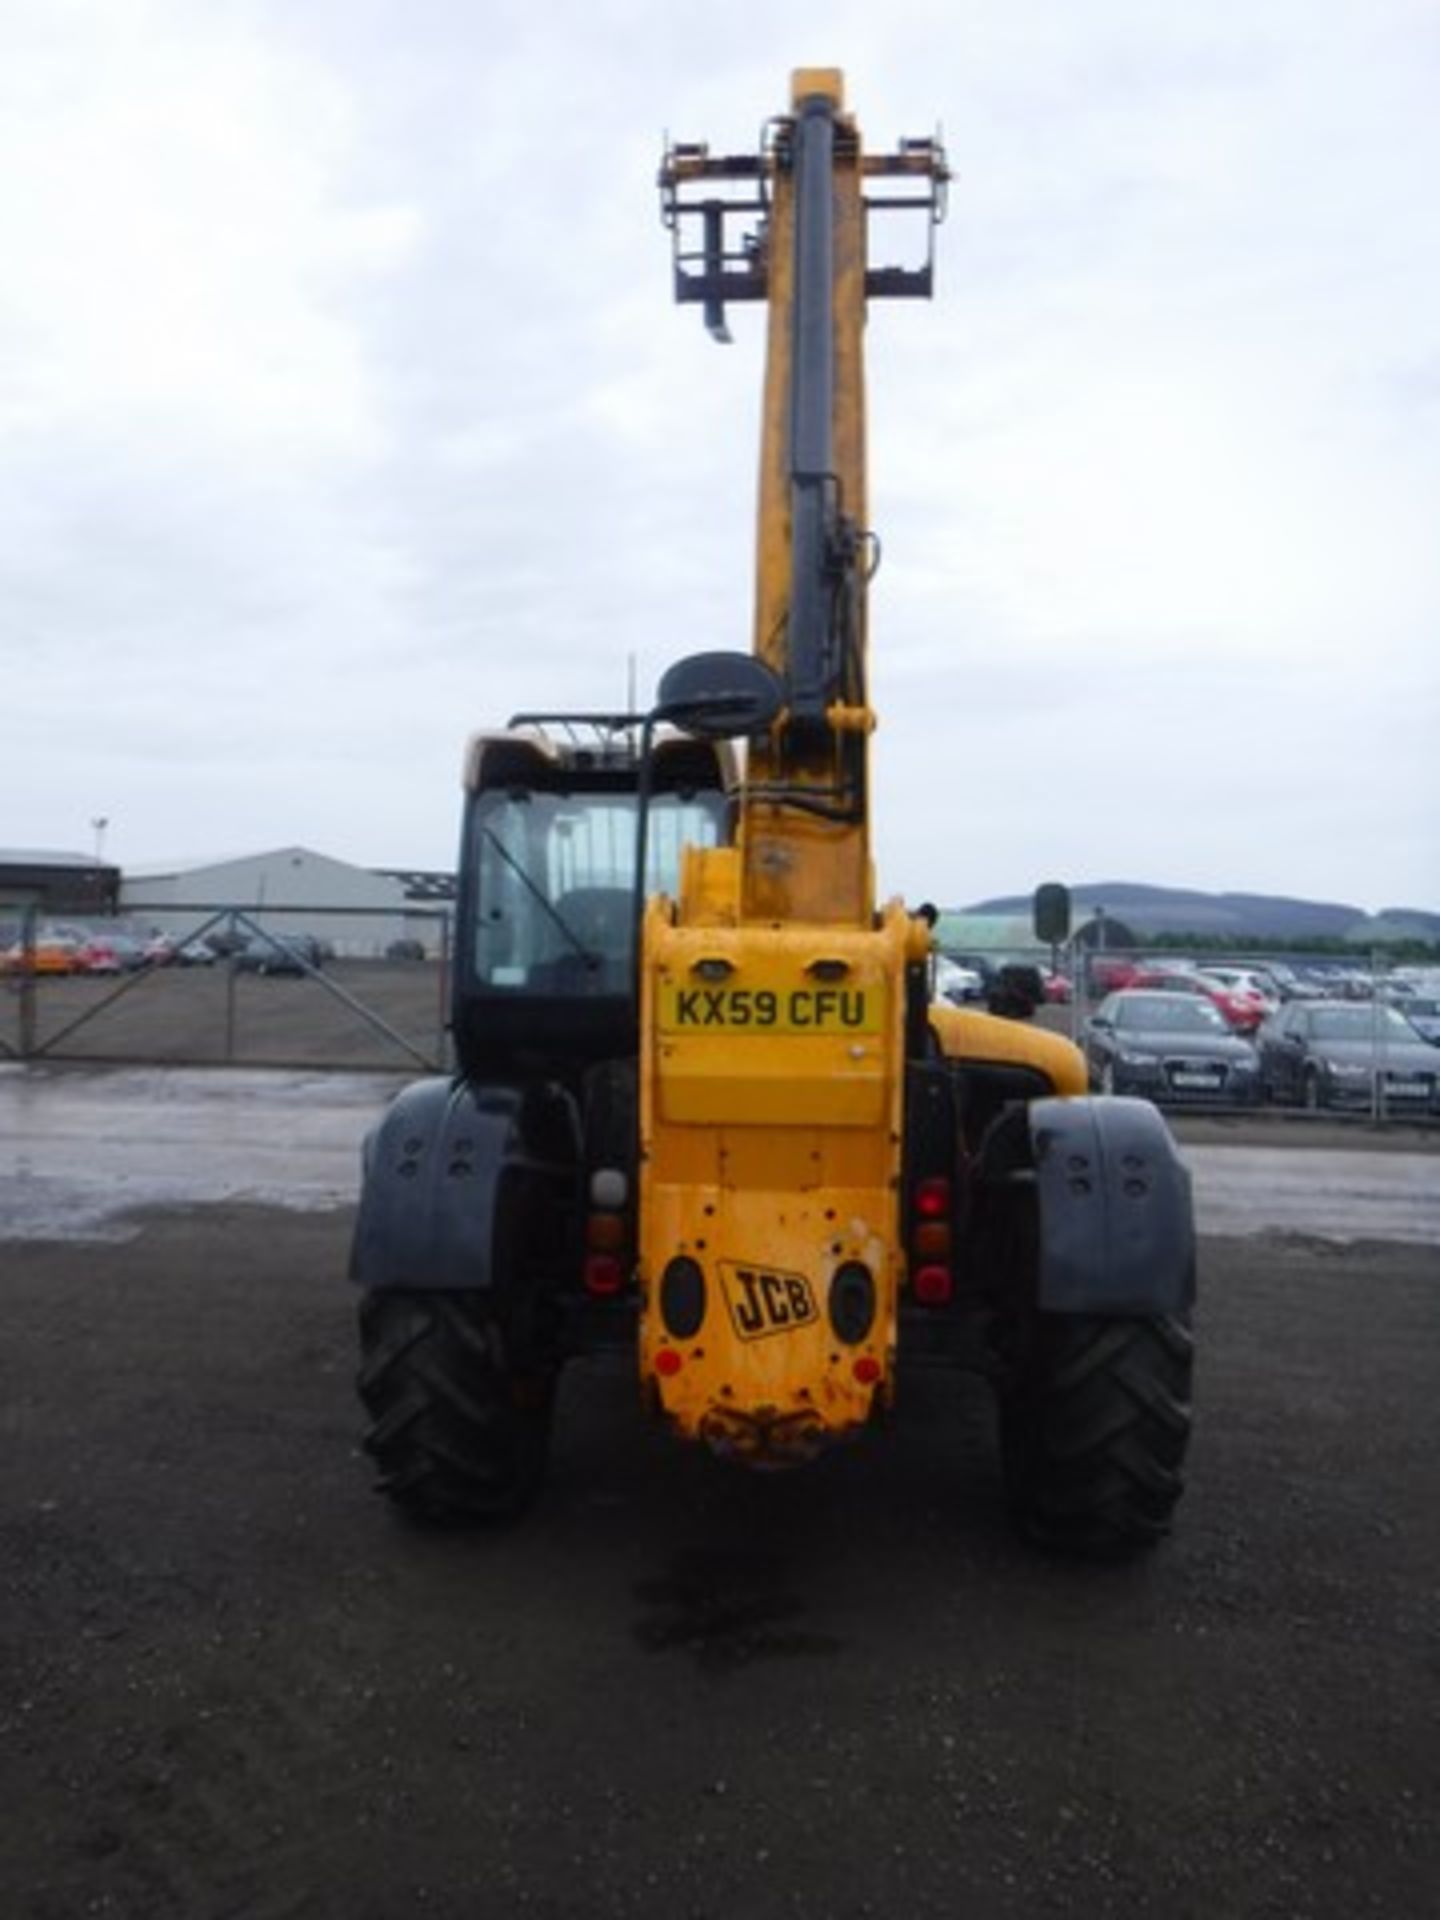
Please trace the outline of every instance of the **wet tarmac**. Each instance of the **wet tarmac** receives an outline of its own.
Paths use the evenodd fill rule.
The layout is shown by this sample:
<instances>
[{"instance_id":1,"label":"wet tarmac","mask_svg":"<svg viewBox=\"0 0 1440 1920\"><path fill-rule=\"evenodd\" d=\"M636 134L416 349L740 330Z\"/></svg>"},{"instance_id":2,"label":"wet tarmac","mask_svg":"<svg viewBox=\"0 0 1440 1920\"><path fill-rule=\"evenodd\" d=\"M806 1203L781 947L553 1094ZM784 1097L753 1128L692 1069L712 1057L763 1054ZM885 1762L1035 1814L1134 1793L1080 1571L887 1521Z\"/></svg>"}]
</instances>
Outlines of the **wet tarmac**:
<instances>
[{"instance_id":1,"label":"wet tarmac","mask_svg":"<svg viewBox=\"0 0 1440 1920\"><path fill-rule=\"evenodd\" d=\"M134 1231L125 1217L142 1209L251 1202L307 1211L331 1210L351 1204L358 1190L360 1141L407 1075L229 1069L0 1067L0 1239L124 1240ZM1182 1151L1194 1177L1198 1227L1203 1234L1242 1236L1279 1231L1342 1241L1381 1240L1440 1247L1440 1155L1433 1151L1320 1146L1285 1137L1282 1143L1183 1144Z\"/></svg>"},{"instance_id":2,"label":"wet tarmac","mask_svg":"<svg viewBox=\"0 0 1440 1920\"><path fill-rule=\"evenodd\" d=\"M358 1191L360 1141L403 1080L394 1075L233 1069L107 1068L22 1068L0 1065L0 1239L125 1240L133 1235L125 1217L142 1209L245 1202L323 1212L351 1204Z\"/></svg>"},{"instance_id":3,"label":"wet tarmac","mask_svg":"<svg viewBox=\"0 0 1440 1920\"><path fill-rule=\"evenodd\" d=\"M1381 1240L1440 1247L1440 1156L1399 1150L1392 1153L1307 1146L1202 1146L1184 1145L1181 1152L1192 1173L1198 1231L1209 1236L1239 1236L1278 1231L1338 1241Z\"/></svg>"}]
</instances>

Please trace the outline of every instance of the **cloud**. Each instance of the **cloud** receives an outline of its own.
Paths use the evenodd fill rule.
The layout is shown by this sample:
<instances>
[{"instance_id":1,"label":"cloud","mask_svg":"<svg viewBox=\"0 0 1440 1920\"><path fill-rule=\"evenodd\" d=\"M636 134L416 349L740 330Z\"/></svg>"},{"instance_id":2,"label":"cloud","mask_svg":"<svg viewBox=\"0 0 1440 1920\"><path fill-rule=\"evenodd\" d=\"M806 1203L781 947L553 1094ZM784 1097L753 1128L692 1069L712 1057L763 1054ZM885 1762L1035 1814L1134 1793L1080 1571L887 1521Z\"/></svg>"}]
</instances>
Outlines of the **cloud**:
<instances>
[{"instance_id":1,"label":"cloud","mask_svg":"<svg viewBox=\"0 0 1440 1920\"><path fill-rule=\"evenodd\" d=\"M1155 10L1131 0L836 4L824 21L748 2L705 19L651 0L613 0L556 24L530 7L237 0L200 10L165 0L39 0L7 8L0 43L0 645L7 678L0 784L10 842L76 843L99 811L122 858L300 841L381 865L448 859L463 734L525 705L614 705L633 671L643 694L675 653L749 641L762 324L749 312L724 352L672 305L653 186L662 130L748 151L802 60L837 61L872 147L944 122L957 173L935 304L875 310L869 325L872 512L886 549L872 612L883 882L957 901L1058 871L1293 890L1434 903L1436 762L1421 716L1435 714L1437 237L1426 199L1440 154L1432 106L1440 46L1432 8L1390 0Z\"/></svg>"}]
</instances>

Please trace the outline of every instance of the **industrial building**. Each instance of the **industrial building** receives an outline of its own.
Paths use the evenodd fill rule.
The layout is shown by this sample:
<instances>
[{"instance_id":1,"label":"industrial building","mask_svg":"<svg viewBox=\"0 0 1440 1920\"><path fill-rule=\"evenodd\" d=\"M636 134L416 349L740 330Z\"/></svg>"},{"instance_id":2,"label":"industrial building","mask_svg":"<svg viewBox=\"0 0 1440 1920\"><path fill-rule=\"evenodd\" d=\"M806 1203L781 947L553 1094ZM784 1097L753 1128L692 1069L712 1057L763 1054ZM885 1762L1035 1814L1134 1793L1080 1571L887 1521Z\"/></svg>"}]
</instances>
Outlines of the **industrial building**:
<instances>
[{"instance_id":1,"label":"industrial building","mask_svg":"<svg viewBox=\"0 0 1440 1920\"><path fill-rule=\"evenodd\" d=\"M85 853L46 850L0 849L0 914L12 917L32 908L44 919L114 915L121 887L121 870Z\"/></svg>"},{"instance_id":2,"label":"industrial building","mask_svg":"<svg viewBox=\"0 0 1440 1920\"><path fill-rule=\"evenodd\" d=\"M399 941L418 942L430 956L448 946L448 875L375 872L303 847L292 846L211 862L143 867L125 871L120 887L119 912L147 932L163 933L181 942L223 926L234 914L259 925L274 934L311 934L342 956L379 957Z\"/></svg>"}]
</instances>

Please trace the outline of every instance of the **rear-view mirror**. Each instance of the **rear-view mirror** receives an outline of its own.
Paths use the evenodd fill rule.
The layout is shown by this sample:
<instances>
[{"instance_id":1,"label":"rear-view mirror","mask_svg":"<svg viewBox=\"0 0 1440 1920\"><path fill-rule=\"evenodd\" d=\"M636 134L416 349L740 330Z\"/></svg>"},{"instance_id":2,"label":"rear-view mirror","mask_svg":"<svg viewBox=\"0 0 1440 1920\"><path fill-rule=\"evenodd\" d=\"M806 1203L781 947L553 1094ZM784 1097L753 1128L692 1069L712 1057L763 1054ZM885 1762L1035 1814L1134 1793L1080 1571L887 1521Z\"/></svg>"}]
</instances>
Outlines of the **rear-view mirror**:
<instances>
[{"instance_id":1,"label":"rear-view mirror","mask_svg":"<svg viewBox=\"0 0 1440 1920\"><path fill-rule=\"evenodd\" d=\"M1033 896L1032 915L1036 938L1043 943L1054 945L1063 944L1069 937L1071 922L1071 901L1069 891L1062 883L1050 882L1037 887Z\"/></svg>"},{"instance_id":2,"label":"rear-view mirror","mask_svg":"<svg viewBox=\"0 0 1440 1920\"><path fill-rule=\"evenodd\" d=\"M777 674L763 661L751 654L734 651L713 651L688 656L670 666L660 679L654 718L672 723L683 731L707 739L738 738L762 733L771 725L783 705L783 686Z\"/></svg>"}]
</instances>

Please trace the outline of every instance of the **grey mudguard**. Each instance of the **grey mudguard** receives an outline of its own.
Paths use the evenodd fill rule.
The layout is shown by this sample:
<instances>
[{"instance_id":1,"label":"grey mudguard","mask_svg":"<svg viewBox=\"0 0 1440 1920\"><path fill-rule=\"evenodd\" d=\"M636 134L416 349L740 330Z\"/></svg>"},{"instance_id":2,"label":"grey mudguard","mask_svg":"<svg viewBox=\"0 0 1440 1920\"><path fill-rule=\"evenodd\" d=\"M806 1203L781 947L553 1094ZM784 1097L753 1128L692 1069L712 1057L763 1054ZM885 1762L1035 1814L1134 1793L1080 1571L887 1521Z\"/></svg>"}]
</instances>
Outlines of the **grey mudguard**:
<instances>
[{"instance_id":1,"label":"grey mudguard","mask_svg":"<svg viewBox=\"0 0 1440 1920\"><path fill-rule=\"evenodd\" d=\"M350 1278L366 1288L485 1289L494 1284L496 1230L508 1180L529 1171L545 1171L528 1155L522 1130L523 1096L519 1090L436 1078L414 1083L397 1097L365 1142L363 1184L351 1254Z\"/></svg>"},{"instance_id":2,"label":"grey mudguard","mask_svg":"<svg viewBox=\"0 0 1440 1920\"><path fill-rule=\"evenodd\" d=\"M1149 1102L1128 1097L1038 1099L1029 1104L1028 1115L1038 1192L1039 1230L1039 1306L1046 1311L1131 1315L1167 1315L1190 1307L1195 1290L1195 1247L1190 1179L1162 1117Z\"/></svg>"}]
</instances>

